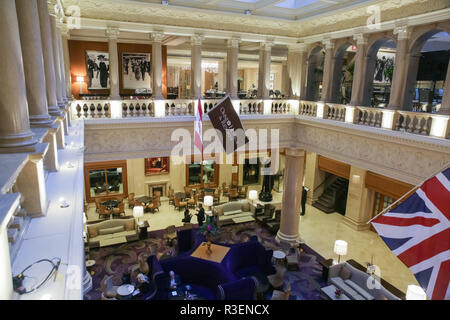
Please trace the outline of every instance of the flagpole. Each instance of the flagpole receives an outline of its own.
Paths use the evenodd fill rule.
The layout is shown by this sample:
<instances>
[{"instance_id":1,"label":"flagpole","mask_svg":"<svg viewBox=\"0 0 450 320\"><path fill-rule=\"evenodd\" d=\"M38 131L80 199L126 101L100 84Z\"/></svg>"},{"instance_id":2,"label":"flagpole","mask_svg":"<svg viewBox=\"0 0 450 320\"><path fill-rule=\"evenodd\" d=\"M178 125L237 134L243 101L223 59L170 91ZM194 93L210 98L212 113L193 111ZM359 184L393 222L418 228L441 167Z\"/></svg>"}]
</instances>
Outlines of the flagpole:
<instances>
[{"instance_id":1,"label":"flagpole","mask_svg":"<svg viewBox=\"0 0 450 320\"><path fill-rule=\"evenodd\" d=\"M366 224L370 223L377 218L382 215L389 211L393 206L400 202L406 197L409 197L412 193L416 192L419 187L428 180L435 176L439 173L445 170L450 166L450 162L448 162L444 167L444 168L439 170L428 177L406 193L400 198L390 205L389 206L374 217L369 220Z\"/></svg>"}]
</instances>

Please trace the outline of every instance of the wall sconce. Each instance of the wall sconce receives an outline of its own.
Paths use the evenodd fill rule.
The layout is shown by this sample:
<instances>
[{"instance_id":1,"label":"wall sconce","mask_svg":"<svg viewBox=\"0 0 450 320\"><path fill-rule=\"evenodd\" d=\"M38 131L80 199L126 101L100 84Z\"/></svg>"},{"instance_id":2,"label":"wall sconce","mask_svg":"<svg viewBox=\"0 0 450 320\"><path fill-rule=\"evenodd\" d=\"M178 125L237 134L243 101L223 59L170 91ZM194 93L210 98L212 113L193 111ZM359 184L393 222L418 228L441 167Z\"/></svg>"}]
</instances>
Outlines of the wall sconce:
<instances>
[{"instance_id":1,"label":"wall sconce","mask_svg":"<svg viewBox=\"0 0 450 320\"><path fill-rule=\"evenodd\" d=\"M69 205L66 200L62 197L60 197L59 200L60 208L65 208L69 207Z\"/></svg>"},{"instance_id":2,"label":"wall sconce","mask_svg":"<svg viewBox=\"0 0 450 320\"><path fill-rule=\"evenodd\" d=\"M352 178L352 183L357 184L361 183L360 182L360 176L358 175L353 175Z\"/></svg>"},{"instance_id":3,"label":"wall sconce","mask_svg":"<svg viewBox=\"0 0 450 320\"><path fill-rule=\"evenodd\" d=\"M78 82L80 87L80 94L82 94L83 93L82 88L83 83L85 82L84 77L85 76L77 76L76 78L76 82Z\"/></svg>"}]
</instances>

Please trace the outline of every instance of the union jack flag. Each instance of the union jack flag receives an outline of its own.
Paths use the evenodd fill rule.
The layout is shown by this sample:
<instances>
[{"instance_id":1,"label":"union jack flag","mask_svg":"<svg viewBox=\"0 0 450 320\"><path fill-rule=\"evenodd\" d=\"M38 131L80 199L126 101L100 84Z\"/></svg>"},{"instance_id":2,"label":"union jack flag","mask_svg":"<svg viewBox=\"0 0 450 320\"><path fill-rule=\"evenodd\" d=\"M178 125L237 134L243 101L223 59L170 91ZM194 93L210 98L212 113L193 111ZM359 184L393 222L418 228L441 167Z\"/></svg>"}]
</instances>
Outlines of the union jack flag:
<instances>
[{"instance_id":1,"label":"union jack flag","mask_svg":"<svg viewBox=\"0 0 450 320\"><path fill-rule=\"evenodd\" d=\"M372 221L373 226L390 249L411 271L430 299L435 300L450 299L450 216L450 168L448 168L425 182L405 201L394 209Z\"/></svg>"}]
</instances>

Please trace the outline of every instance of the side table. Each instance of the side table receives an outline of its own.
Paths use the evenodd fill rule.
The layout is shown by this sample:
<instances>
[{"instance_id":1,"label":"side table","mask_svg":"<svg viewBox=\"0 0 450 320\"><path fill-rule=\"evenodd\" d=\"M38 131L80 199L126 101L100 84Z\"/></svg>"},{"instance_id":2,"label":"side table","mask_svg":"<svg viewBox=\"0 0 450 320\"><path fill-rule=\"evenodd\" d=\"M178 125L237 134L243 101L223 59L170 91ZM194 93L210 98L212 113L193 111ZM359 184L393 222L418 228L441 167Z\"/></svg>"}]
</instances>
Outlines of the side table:
<instances>
[{"instance_id":1,"label":"side table","mask_svg":"<svg viewBox=\"0 0 450 320\"><path fill-rule=\"evenodd\" d=\"M328 260L321 261L320 264L322 267L322 279L326 281L328 281L329 268L333 265L333 259L326 259Z\"/></svg>"},{"instance_id":2,"label":"side table","mask_svg":"<svg viewBox=\"0 0 450 320\"><path fill-rule=\"evenodd\" d=\"M148 237L148 233L147 229L149 226L149 224L147 220L145 220L142 224L138 224L139 230L139 238L140 240L147 239Z\"/></svg>"}]
</instances>

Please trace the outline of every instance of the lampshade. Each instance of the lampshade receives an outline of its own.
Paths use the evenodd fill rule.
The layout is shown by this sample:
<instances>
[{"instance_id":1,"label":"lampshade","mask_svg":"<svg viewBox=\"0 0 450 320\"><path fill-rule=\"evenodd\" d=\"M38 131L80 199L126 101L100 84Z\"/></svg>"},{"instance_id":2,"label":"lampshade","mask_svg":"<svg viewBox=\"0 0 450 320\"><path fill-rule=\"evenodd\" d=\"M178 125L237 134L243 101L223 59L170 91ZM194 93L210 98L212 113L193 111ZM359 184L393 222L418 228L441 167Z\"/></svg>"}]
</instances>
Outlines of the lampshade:
<instances>
[{"instance_id":1,"label":"lampshade","mask_svg":"<svg viewBox=\"0 0 450 320\"><path fill-rule=\"evenodd\" d=\"M213 197L211 196L205 196L204 199L204 205L207 206L212 206L213 204Z\"/></svg>"},{"instance_id":2,"label":"lampshade","mask_svg":"<svg viewBox=\"0 0 450 320\"><path fill-rule=\"evenodd\" d=\"M84 82L84 77L82 76L77 76L76 79L77 82Z\"/></svg>"},{"instance_id":3,"label":"lampshade","mask_svg":"<svg viewBox=\"0 0 450 320\"><path fill-rule=\"evenodd\" d=\"M346 255L347 253L347 249L348 245L346 241L340 240L336 240L334 246L334 253L341 256L342 255Z\"/></svg>"},{"instance_id":4,"label":"lampshade","mask_svg":"<svg viewBox=\"0 0 450 320\"><path fill-rule=\"evenodd\" d=\"M135 206L133 209L133 216L136 218L140 218L144 216L144 210L143 206Z\"/></svg>"},{"instance_id":5,"label":"lampshade","mask_svg":"<svg viewBox=\"0 0 450 320\"><path fill-rule=\"evenodd\" d=\"M406 295L406 300L426 300L427 297L426 294L422 288L416 285L408 285Z\"/></svg>"},{"instance_id":6,"label":"lampshade","mask_svg":"<svg viewBox=\"0 0 450 320\"><path fill-rule=\"evenodd\" d=\"M256 190L250 190L249 193L249 199L252 200L256 200L258 198L258 194Z\"/></svg>"}]
</instances>

